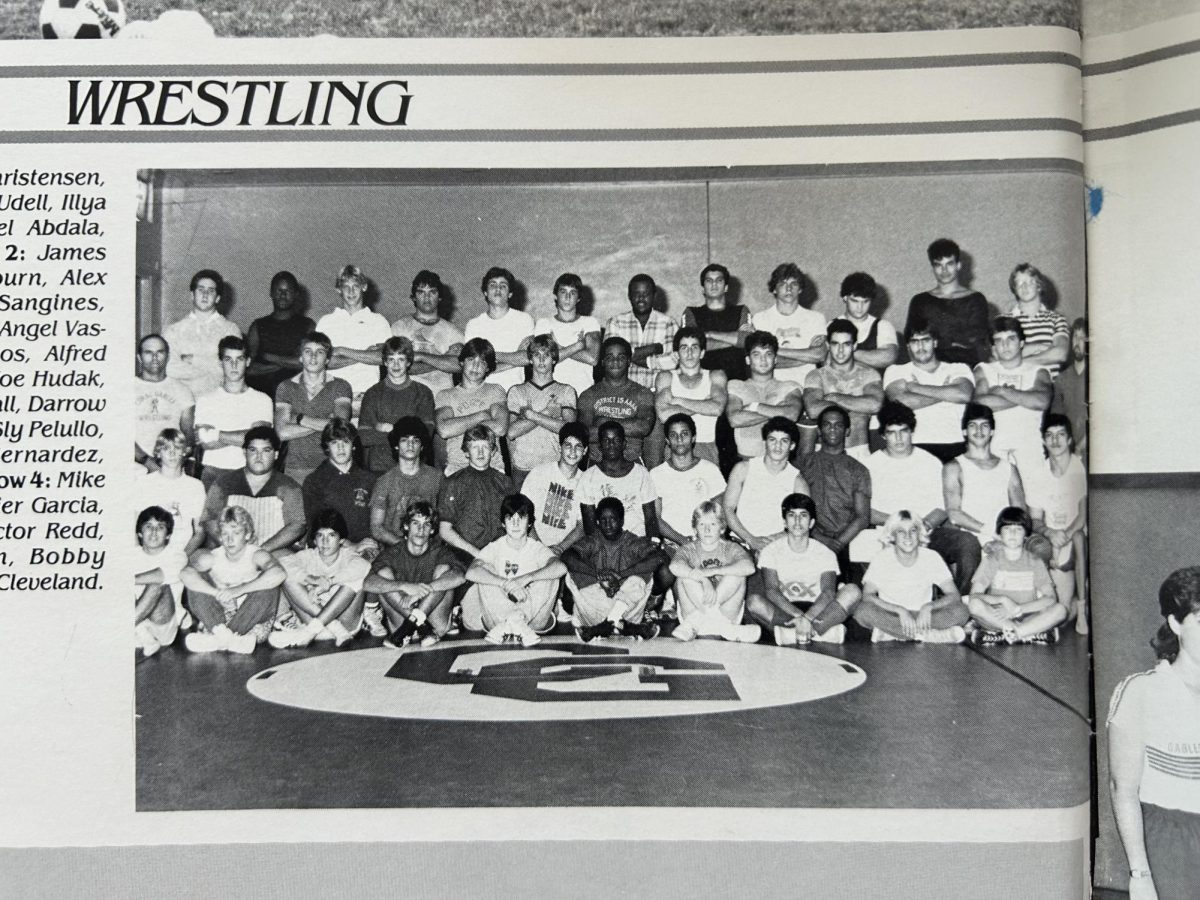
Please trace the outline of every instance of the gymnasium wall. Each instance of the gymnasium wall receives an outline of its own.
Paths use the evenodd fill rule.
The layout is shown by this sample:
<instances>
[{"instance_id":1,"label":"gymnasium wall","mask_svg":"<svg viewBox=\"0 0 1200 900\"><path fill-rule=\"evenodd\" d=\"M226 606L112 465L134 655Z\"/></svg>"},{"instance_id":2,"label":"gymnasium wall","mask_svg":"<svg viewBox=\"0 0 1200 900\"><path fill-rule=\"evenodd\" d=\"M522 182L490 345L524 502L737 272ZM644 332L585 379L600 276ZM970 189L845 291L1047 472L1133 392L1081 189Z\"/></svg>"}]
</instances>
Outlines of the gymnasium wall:
<instances>
[{"instance_id":1,"label":"gymnasium wall","mask_svg":"<svg viewBox=\"0 0 1200 900\"><path fill-rule=\"evenodd\" d=\"M279 268L294 271L308 295L309 313L315 319L336 305L335 272L349 261L361 266L374 283L376 307L387 313L410 312L410 279L421 267L437 271L452 290L444 313L460 325L484 309L478 283L489 265L506 265L518 279L518 303L536 316L552 313L552 280L563 271L577 271L588 289L591 313L602 320L627 308L626 287L631 274L649 271L660 285L660 305L676 317L699 300L699 271L709 260L727 264L734 276L731 294L755 311L771 304L766 279L776 263L795 260L810 277L808 303L831 317L841 311L838 289L843 276L860 268L874 275L881 287L877 312L901 328L910 296L933 285L924 249L933 238L950 235L963 246L968 277L994 303L1008 303L1007 277L1016 263L1030 260L1044 271L1057 289L1059 310L1070 319L1084 312L1084 265L1080 176L1060 171L963 171L911 174L884 165L853 176L783 168L750 172L667 170L624 171L613 181L595 169L547 182L530 173L327 171L284 172L175 170L155 177L159 258L138 261L153 290L141 301L156 306L142 321L174 322L189 310L188 281L198 268L216 267L228 282L227 314L243 328L269 311L268 280Z\"/></svg>"}]
</instances>

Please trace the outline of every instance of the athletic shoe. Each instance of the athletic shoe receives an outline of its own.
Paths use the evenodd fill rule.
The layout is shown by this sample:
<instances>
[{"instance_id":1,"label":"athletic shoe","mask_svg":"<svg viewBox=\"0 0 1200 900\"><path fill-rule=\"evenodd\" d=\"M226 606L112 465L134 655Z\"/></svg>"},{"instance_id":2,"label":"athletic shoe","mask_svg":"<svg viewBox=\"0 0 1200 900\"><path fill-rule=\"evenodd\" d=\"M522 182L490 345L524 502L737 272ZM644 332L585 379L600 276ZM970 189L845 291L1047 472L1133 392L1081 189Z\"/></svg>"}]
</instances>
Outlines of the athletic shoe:
<instances>
[{"instance_id":1,"label":"athletic shoe","mask_svg":"<svg viewBox=\"0 0 1200 900\"><path fill-rule=\"evenodd\" d=\"M384 641L384 645L394 649L402 648L417 636L418 626L411 618L405 618L399 627L388 636Z\"/></svg>"},{"instance_id":2,"label":"athletic shoe","mask_svg":"<svg viewBox=\"0 0 1200 900\"><path fill-rule=\"evenodd\" d=\"M627 636L632 637L637 640L649 640L657 637L660 632L660 627L657 623L647 622L633 623L626 621L623 626L623 633Z\"/></svg>"},{"instance_id":3,"label":"athletic shoe","mask_svg":"<svg viewBox=\"0 0 1200 900\"><path fill-rule=\"evenodd\" d=\"M976 646L994 646L1006 643L1005 637L1002 633L981 629L971 633L971 643Z\"/></svg>"},{"instance_id":4,"label":"athletic shoe","mask_svg":"<svg viewBox=\"0 0 1200 900\"><path fill-rule=\"evenodd\" d=\"M776 646L797 646L796 633L794 627L781 625L775 625L773 631L773 635Z\"/></svg>"},{"instance_id":5,"label":"athletic shoe","mask_svg":"<svg viewBox=\"0 0 1200 900\"><path fill-rule=\"evenodd\" d=\"M484 638L485 641L496 645L503 645L509 633L509 627L507 622L501 622L487 632Z\"/></svg>"},{"instance_id":6,"label":"athletic shoe","mask_svg":"<svg viewBox=\"0 0 1200 900\"><path fill-rule=\"evenodd\" d=\"M374 601L366 604L364 611L364 619L372 637L387 637L388 631L384 619L384 615L381 607L379 601Z\"/></svg>"},{"instance_id":7,"label":"athletic shoe","mask_svg":"<svg viewBox=\"0 0 1200 900\"><path fill-rule=\"evenodd\" d=\"M962 644L966 637L965 630L960 626L954 626L943 629L930 629L921 634L919 638L922 642L940 644Z\"/></svg>"},{"instance_id":8,"label":"athletic shoe","mask_svg":"<svg viewBox=\"0 0 1200 900\"><path fill-rule=\"evenodd\" d=\"M311 627L300 627L298 628L284 628L271 631L266 642L273 648L278 649L285 649L297 647L304 647L311 643L316 633Z\"/></svg>"},{"instance_id":9,"label":"athletic shoe","mask_svg":"<svg viewBox=\"0 0 1200 900\"><path fill-rule=\"evenodd\" d=\"M761 627L757 624L735 625L731 623L721 628L717 633L722 638L733 642L748 643L755 643L761 638Z\"/></svg>"},{"instance_id":10,"label":"athletic shoe","mask_svg":"<svg viewBox=\"0 0 1200 900\"><path fill-rule=\"evenodd\" d=\"M811 634L811 641L839 645L845 642L846 629L844 624L839 624L829 628L824 634L819 634L814 630Z\"/></svg>"},{"instance_id":11,"label":"athletic shoe","mask_svg":"<svg viewBox=\"0 0 1200 900\"><path fill-rule=\"evenodd\" d=\"M523 647L530 647L535 645L541 641L540 635L529 626L529 624L523 621L519 621L510 623L510 628L517 637Z\"/></svg>"},{"instance_id":12,"label":"athletic shoe","mask_svg":"<svg viewBox=\"0 0 1200 900\"><path fill-rule=\"evenodd\" d=\"M257 642L253 633L249 632L245 634L234 634L227 640L225 649L231 652L241 654L252 654L257 646Z\"/></svg>"},{"instance_id":13,"label":"athletic shoe","mask_svg":"<svg viewBox=\"0 0 1200 900\"><path fill-rule=\"evenodd\" d=\"M613 623L609 620L605 620L595 625L587 626L581 626L576 629L576 633L580 640L585 643L597 638L612 637L615 631Z\"/></svg>"},{"instance_id":14,"label":"athletic shoe","mask_svg":"<svg viewBox=\"0 0 1200 900\"><path fill-rule=\"evenodd\" d=\"M335 646L340 647L350 641L354 635L339 622L341 621L333 620L326 626L326 630L333 635Z\"/></svg>"},{"instance_id":15,"label":"athletic shoe","mask_svg":"<svg viewBox=\"0 0 1200 900\"><path fill-rule=\"evenodd\" d=\"M681 622L675 626L671 634L672 637L683 642L689 642L693 640L697 637L697 633L694 627L685 622Z\"/></svg>"},{"instance_id":16,"label":"athletic shoe","mask_svg":"<svg viewBox=\"0 0 1200 900\"><path fill-rule=\"evenodd\" d=\"M461 632L463 617L462 609L461 605L455 605L451 611L449 627L446 633L447 636L458 636Z\"/></svg>"},{"instance_id":17,"label":"athletic shoe","mask_svg":"<svg viewBox=\"0 0 1200 900\"><path fill-rule=\"evenodd\" d=\"M900 639L878 628L874 628L872 632L871 639L871 643L880 643L898 641Z\"/></svg>"},{"instance_id":18,"label":"athletic shoe","mask_svg":"<svg viewBox=\"0 0 1200 900\"><path fill-rule=\"evenodd\" d=\"M433 629L428 622L418 630L418 635L421 647L425 648L432 647L440 641L440 637Z\"/></svg>"},{"instance_id":19,"label":"athletic shoe","mask_svg":"<svg viewBox=\"0 0 1200 900\"><path fill-rule=\"evenodd\" d=\"M1025 639L1024 643L1051 645L1058 643L1059 639L1059 629L1056 627L1052 630L1035 634Z\"/></svg>"},{"instance_id":20,"label":"athletic shoe","mask_svg":"<svg viewBox=\"0 0 1200 900\"><path fill-rule=\"evenodd\" d=\"M192 653L207 653L226 649L225 642L221 640L211 632L192 632L185 635L185 647Z\"/></svg>"},{"instance_id":21,"label":"athletic shoe","mask_svg":"<svg viewBox=\"0 0 1200 900\"><path fill-rule=\"evenodd\" d=\"M148 638L143 642L142 647L143 654L146 659L154 655L161 649L162 645L156 640L152 638Z\"/></svg>"}]
</instances>

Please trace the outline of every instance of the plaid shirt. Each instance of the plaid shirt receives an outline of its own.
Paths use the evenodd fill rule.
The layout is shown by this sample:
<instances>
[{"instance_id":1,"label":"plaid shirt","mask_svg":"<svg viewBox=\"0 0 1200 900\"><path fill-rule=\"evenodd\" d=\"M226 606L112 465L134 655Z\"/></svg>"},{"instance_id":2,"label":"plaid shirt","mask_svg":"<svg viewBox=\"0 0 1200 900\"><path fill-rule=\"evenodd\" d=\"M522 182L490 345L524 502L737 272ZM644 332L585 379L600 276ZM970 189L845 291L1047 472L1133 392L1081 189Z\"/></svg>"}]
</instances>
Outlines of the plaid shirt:
<instances>
[{"instance_id":1,"label":"plaid shirt","mask_svg":"<svg viewBox=\"0 0 1200 900\"><path fill-rule=\"evenodd\" d=\"M634 349L654 343L662 344L665 352L661 355L647 358L646 365L631 364L629 377L639 384L654 391L656 371L673 369L672 342L678 326L671 317L652 309L644 329L631 310L610 318L605 325L605 337L618 336L628 341Z\"/></svg>"}]
</instances>

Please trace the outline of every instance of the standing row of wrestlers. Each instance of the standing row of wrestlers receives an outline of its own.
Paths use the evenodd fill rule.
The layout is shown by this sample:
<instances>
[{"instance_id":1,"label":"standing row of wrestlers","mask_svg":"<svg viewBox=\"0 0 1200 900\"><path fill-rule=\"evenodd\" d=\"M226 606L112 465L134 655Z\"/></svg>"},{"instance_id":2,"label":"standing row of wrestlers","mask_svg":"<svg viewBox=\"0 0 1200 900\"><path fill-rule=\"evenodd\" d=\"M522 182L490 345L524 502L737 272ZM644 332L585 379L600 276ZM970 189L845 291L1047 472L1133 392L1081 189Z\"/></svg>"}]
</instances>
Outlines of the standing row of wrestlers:
<instances>
[{"instance_id":1,"label":"standing row of wrestlers","mask_svg":"<svg viewBox=\"0 0 1200 900\"><path fill-rule=\"evenodd\" d=\"M1084 476L1073 438L1084 419L1085 334L1039 304L1044 281L1029 265L1013 272L1014 314L996 319L989 337L976 334L982 297L958 284L958 247L941 240L929 248L938 288L914 298L903 337L910 361L899 365L895 330L868 313L875 282L858 272L842 284L847 316L830 322L799 304L805 278L793 264L778 266L768 281L776 306L754 315L724 304L729 274L715 265L701 273L706 306L688 309L683 327L653 308L655 283L642 274L629 283L630 311L599 324L577 313L581 282L569 274L555 282L556 317L537 322L507 306L514 280L504 269L489 270L481 285L489 308L460 336L437 314L442 285L432 272L413 279L414 316L395 320L379 345L342 329L341 318L370 321L360 272L347 268L337 280L344 306L299 335L293 354L271 352L269 365L301 367L277 382L274 402L247 384L264 342L282 348L268 316L255 322L247 339L225 334L216 341L221 384L188 407L171 374L172 329L142 339L137 455L148 470L146 499L158 501L138 519L139 543L151 559L139 579L139 643L150 652L174 637L180 584L203 628L186 639L192 648L251 650L259 640L292 647L317 639L348 640L364 617L374 632L431 642L454 627L451 611L461 601L464 628L531 644L552 621L564 576L581 636L658 633L649 618L673 586L679 639L704 633L757 641L762 623L779 642L842 638L850 614L874 637L962 641L969 615L979 640L1051 640L1071 613L1086 628ZM220 276L200 272L193 281L193 315L214 316ZM192 439L203 449L203 485L183 473ZM272 289L277 314L295 293L294 283L279 278ZM294 615L272 634L279 587ZM370 380L360 393L340 375L360 365ZM726 422L733 433L722 455L719 431ZM994 358L970 365L990 342ZM1068 414L1044 415L1053 401Z\"/></svg>"}]
</instances>

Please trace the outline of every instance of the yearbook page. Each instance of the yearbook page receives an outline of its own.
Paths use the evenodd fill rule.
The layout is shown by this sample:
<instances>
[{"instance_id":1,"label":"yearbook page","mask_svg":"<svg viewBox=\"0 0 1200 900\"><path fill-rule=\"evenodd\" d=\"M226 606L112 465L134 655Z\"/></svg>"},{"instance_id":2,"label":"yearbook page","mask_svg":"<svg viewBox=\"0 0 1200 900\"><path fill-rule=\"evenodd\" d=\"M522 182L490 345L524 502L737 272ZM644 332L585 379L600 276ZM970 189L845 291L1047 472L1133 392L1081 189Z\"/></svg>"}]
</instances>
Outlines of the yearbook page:
<instances>
[{"instance_id":1,"label":"yearbook page","mask_svg":"<svg viewBox=\"0 0 1200 900\"><path fill-rule=\"evenodd\" d=\"M678 585L658 622L629 612L622 635L583 640L559 606L544 635L489 642L470 616L391 647L405 616L382 600L373 636L368 583L416 562L408 535L474 527L506 539L492 497L512 492L472 425L537 419L547 407L463 398L492 367L518 384L529 335L548 331L585 378L571 393L580 422L637 416L651 389L684 390L672 334L717 312L733 323L699 328L729 362L700 377L719 384L752 381L742 347L751 331L770 331L781 359L815 345L784 322L789 278L823 339L828 321L856 316L857 371L880 385L904 381L912 336L932 329L914 310L942 289L985 312L980 347L942 337L946 379L977 387L996 319L1020 312L1019 280L1036 280L1053 344L1086 309L1080 38L1062 27L855 35L699 38L95 41L83 59L69 41L7 42L0 67L0 508L0 641L6 714L0 750L0 867L21 896L122 896L133 889L382 896L720 896L752 890L762 896L1085 896L1090 886L1089 639L1068 622L1033 641L974 646L946 626L948 645L860 637L797 649L754 621L755 575L728 585L743 622L688 636L689 594ZM1037 432L1004 449L1003 507L1021 476L1047 466ZM334 468L339 439L326 425L345 416L381 470ZM332 586L355 610L297 637ZM1028 362L1031 392L1047 398L1062 361ZM456 479L452 453L483 444L483 465ZM494 459L513 475L525 458L512 430ZM432 494L400 469L428 448ZM574 482L531 496L539 518L548 498L571 498ZM530 549L545 578L577 574ZM841 481L804 483L834 508ZM506 556L504 584L536 565ZM447 548L439 578L470 568ZM876 439L885 429L853 403L846 404ZM655 516L653 492L630 502L635 515ZM707 501L713 488L688 482L674 489ZM898 551L877 542L849 565ZM321 413L311 375L332 398ZM333 503L342 524L312 517ZM980 884L999 865L1004 886Z\"/></svg>"}]
</instances>

